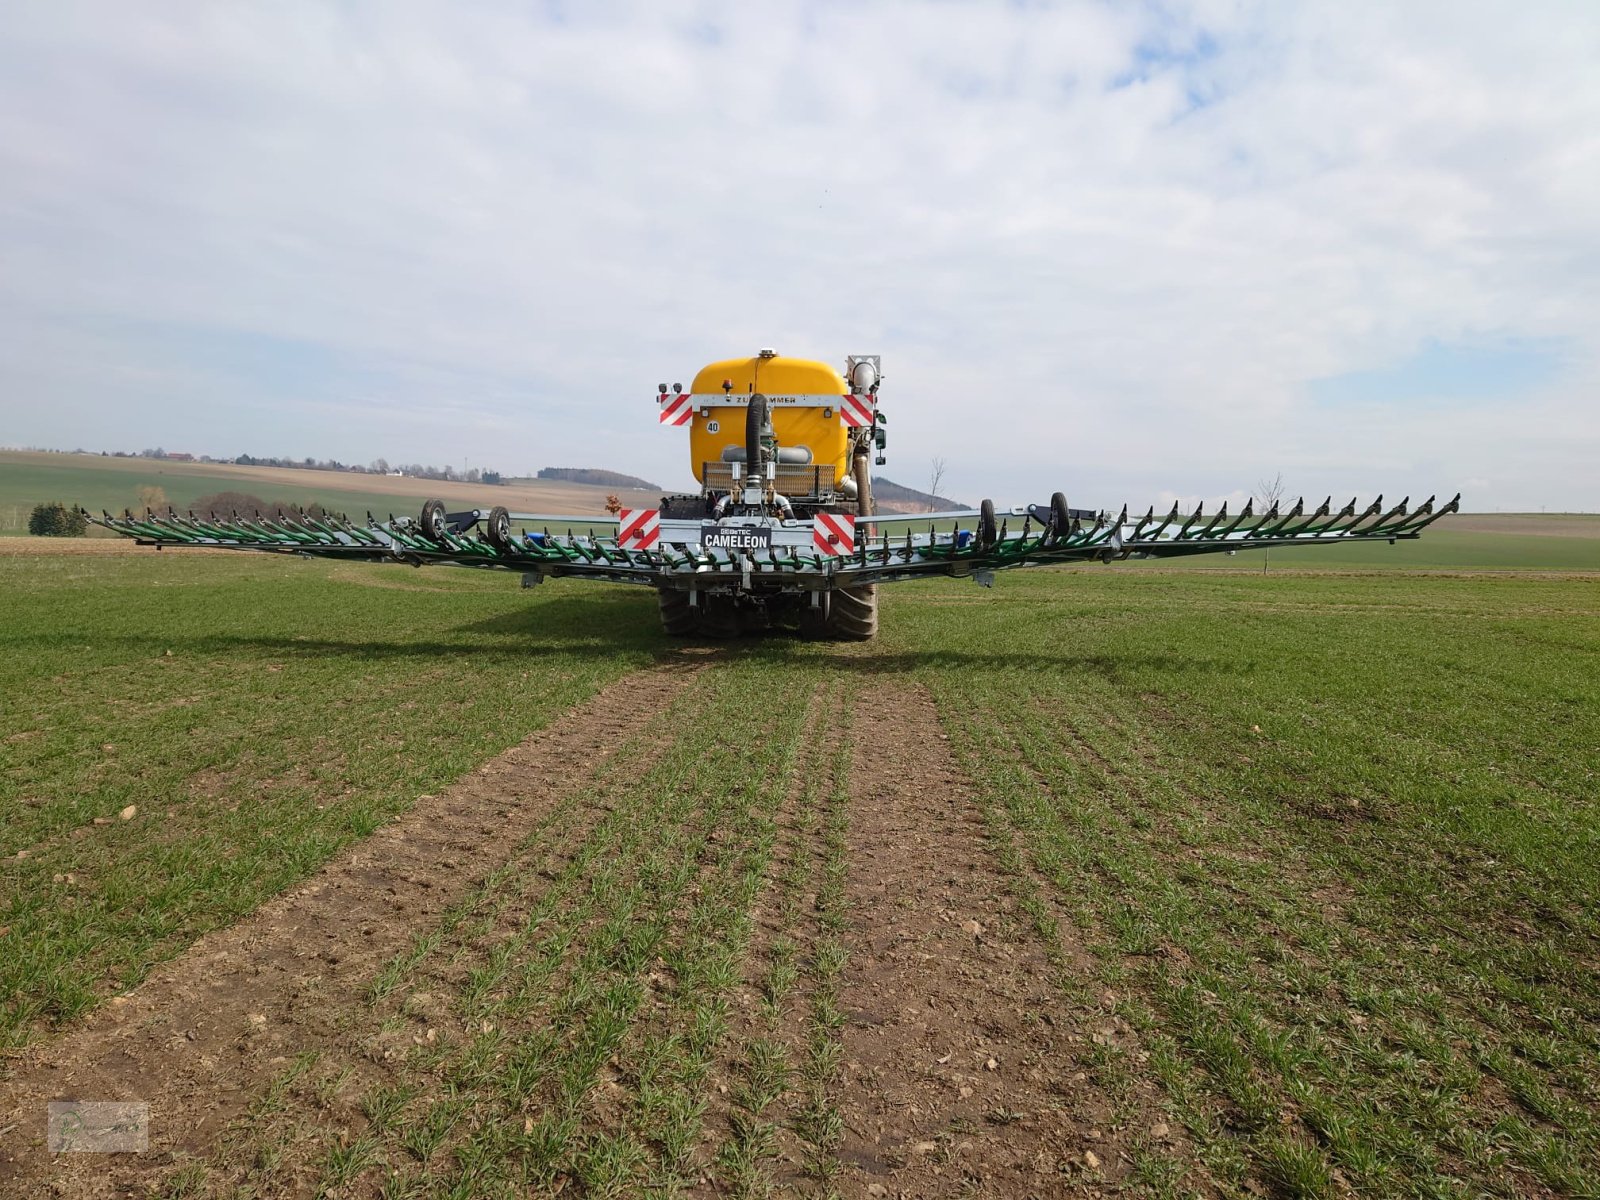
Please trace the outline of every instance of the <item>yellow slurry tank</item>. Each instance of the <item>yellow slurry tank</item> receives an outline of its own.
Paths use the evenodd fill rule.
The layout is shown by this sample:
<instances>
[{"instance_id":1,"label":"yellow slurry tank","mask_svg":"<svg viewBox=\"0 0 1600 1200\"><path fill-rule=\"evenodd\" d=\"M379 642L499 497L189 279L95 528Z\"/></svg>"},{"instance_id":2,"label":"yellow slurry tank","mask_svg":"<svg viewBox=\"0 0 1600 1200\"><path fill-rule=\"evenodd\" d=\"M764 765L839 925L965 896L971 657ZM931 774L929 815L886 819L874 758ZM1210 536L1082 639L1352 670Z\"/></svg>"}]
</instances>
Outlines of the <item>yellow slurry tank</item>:
<instances>
[{"instance_id":1,"label":"yellow slurry tank","mask_svg":"<svg viewBox=\"0 0 1600 1200\"><path fill-rule=\"evenodd\" d=\"M746 437L745 408L750 396L759 393L766 397L775 437L780 448L779 477L797 494L836 490L851 473L849 430L840 420L840 402L850 391L840 373L826 363L763 352L758 355L712 362L697 373L690 389L694 411L690 432L691 471L704 488L731 488L734 462L743 463Z\"/></svg>"},{"instance_id":2,"label":"yellow slurry tank","mask_svg":"<svg viewBox=\"0 0 1600 1200\"><path fill-rule=\"evenodd\" d=\"M754 355L716 361L698 370L687 392L680 384L658 386L659 420L664 426L689 429L691 472L700 488L695 494L663 496L662 514L673 519L701 515L726 516L728 506L773 505L789 519L808 519L817 511L871 515L870 467L884 463L885 417L878 405L881 372L879 355L848 355L842 372L822 361L781 355L764 348Z\"/></svg>"}]
</instances>

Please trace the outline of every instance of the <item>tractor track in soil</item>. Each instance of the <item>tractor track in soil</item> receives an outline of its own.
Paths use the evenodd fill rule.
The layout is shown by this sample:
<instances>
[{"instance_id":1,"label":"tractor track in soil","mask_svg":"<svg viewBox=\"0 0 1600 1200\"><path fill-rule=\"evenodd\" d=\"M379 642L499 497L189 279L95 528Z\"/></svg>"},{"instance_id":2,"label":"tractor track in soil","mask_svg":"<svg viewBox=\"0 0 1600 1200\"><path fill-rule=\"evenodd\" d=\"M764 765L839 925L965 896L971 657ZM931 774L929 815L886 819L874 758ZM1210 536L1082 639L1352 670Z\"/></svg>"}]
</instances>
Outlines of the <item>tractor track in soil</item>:
<instances>
[{"instance_id":1,"label":"tractor track in soil","mask_svg":"<svg viewBox=\"0 0 1600 1200\"><path fill-rule=\"evenodd\" d=\"M645 730L713 659L684 658L627 675L438 794L423 798L403 815L233 926L214 932L69 1030L16 1056L0 1081L0 1117L13 1126L0 1149L0 1195L117 1195L172 1164L174 1154L203 1153L288 1061L336 1036L340 1017L358 1007L375 971L405 947L417 929L436 920L517 851L518 832L581 796L589 777L623 742ZM52 1157L44 1147L45 1102L70 1096L147 1101L151 1110L150 1154L119 1157L116 1173L97 1155Z\"/></svg>"},{"instance_id":2,"label":"tractor track in soil","mask_svg":"<svg viewBox=\"0 0 1600 1200\"><path fill-rule=\"evenodd\" d=\"M918 684L875 682L860 695L850 788L849 849L850 958L844 974L843 1177L846 1194L1047 1196L1115 1190L1131 1163L1124 1146L1128 1099L1113 1097L1093 1082L1088 1062L1096 1015L1062 1003L1049 952L1016 902L1013 888L987 843L983 817L940 729L934 701ZM1151 1095L1136 1100L1137 1127L1160 1119Z\"/></svg>"}]
</instances>

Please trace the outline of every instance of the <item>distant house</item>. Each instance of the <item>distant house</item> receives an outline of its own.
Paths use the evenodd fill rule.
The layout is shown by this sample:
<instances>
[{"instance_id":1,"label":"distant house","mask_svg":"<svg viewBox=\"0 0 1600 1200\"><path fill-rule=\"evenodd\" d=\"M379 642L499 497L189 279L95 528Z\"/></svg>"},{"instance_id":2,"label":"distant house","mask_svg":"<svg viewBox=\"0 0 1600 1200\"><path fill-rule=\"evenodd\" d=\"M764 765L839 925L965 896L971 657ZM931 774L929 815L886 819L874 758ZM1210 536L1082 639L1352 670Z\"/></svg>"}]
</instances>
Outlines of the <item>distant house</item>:
<instances>
[{"instance_id":1,"label":"distant house","mask_svg":"<svg viewBox=\"0 0 1600 1200\"><path fill-rule=\"evenodd\" d=\"M182 462L191 462L195 461L194 454L183 452L170 452L165 455L166 460Z\"/></svg>"}]
</instances>

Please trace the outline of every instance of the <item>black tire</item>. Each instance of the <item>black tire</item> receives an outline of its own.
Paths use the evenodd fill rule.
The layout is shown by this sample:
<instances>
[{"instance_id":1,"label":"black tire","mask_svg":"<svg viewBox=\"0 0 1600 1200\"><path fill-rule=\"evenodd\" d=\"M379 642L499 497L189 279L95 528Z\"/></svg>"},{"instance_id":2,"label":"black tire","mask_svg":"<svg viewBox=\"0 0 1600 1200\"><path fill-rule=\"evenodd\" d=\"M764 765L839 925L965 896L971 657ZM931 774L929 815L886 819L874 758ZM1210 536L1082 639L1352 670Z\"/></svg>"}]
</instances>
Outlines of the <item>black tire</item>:
<instances>
[{"instance_id":1,"label":"black tire","mask_svg":"<svg viewBox=\"0 0 1600 1200\"><path fill-rule=\"evenodd\" d=\"M513 549L510 527L510 518L508 510L503 505L493 508L485 524L485 535L491 545L501 552L510 553Z\"/></svg>"},{"instance_id":2,"label":"black tire","mask_svg":"<svg viewBox=\"0 0 1600 1200\"><path fill-rule=\"evenodd\" d=\"M442 502L436 499L427 501L423 507L420 519L420 526L424 535L436 543L443 543L447 532L446 523L446 511Z\"/></svg>"},{"instance_id":3,"label":"black tire","mask_svg":"<svg viewBox=\"0 0 1600 1200\"><path fill-rule=\"evenodd\" d=\"M981 502L977 533L977 541L979 549L988 550L998 541L996 514L992 500L984 498Z\"/></svg>"},{"instance_id":4,"label":"black tire","mask_svg":"<svg viewBox=\"0 0 1600 1200\"><path fill-rule=\"evenodd\" d=\"M658 587L658 604L664 632L670 637L724 640L739 636L743 630L741 615L731 599L701 594L698 605L690 605L690 595L687 591Z\"/></svg>"},{"instance_id":5,"label":"black tire","mask_svg":"<svg viewBox=\"0 0 1600 1200\"><path fill-rule=\"evenodd\" d=\"M869 584L858 588L839 588L831 592L828 615L824 625L825 636L834 640L849 641L870 641L878 632L878 599L876 585Z\"/></svg>"},{"instance_id":6,"label":"black tire","mask_svg":"<svg viewBox=\"0 0 1600 1200\"><path fill-rule=\"evenodd\" d=\"M1063 493L1057 492L1051 495L1050 501L1051 519L1053 536L1058 539L1068 536L1071 524L1071 519L1068 504Z\"/></svg>"},{"instance_id":7,"label":"black tire","mask_svg":"<svg viewBox=\"0 0 1600 1200\"><path fill-rule=\"evenodd\" d=\"M696 634L701 638L717 640L731 639L740 636L744 628L740 612L731 597L701 595L697 613Z\"/></svg>"},{"instance_id":8,"label":"black tire","mask_svg":"<svg viewBox=\"0 0 1600 1200\"><path fill-rule=\"evenodd\" d=\"M746 419L746 477L754 476L759 482L765 479L762 469L762 436L768 420L768 401L763 394L757 393L750 396Z\"/></svg>"},{"instance_id":9,"label":"black tire","mask_svg":"<svg viewBox=\"0 0 1600 1200\"><path fill-rule=\"evenodd\" d=\"M672 637L688 637L696 634L698 623L697 610L689 604L689 592L675 589L659 588L658 600L662 625L665 633Z\"/></svg>"},{"instance_id":10,"label":"black tire","mask_svg":"<svg viewBox=\"0 0 1600 1200\"><path fill-rule=\"evenodd\" d=\"M825 639L829 636L828 621L831 610L831 598L833 593L824 591L820 595L820 605L813 607L808 596L800 600L796 622L797 630L802 638L816 640Z\"/></svg>"}]
</instances>

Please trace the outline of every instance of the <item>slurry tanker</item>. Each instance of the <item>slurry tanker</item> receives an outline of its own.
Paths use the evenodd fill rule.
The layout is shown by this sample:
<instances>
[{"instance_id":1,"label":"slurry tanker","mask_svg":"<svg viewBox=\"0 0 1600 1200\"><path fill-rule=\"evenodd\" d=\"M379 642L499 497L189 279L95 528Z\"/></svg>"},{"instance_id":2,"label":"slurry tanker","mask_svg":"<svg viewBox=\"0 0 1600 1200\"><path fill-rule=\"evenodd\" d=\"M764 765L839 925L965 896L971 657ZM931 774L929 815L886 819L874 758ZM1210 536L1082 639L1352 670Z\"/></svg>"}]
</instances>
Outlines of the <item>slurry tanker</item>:
<instances>
[{"instance_id":1,"label":"slurry tanker","mask_svg":"<svg viewBox=\"0 0 1600 1200\"><path fill-rule=\"evenodd\" d=\"M1309 511L1303 500L1257 513L1250 501L1237 511L1144 513L1075 508L1058 491L1044 504L999 510L987 499L977 509L890 515L874 510L870 465L885 462L886 418L880 406L881 366L878 355L850 355L842 368L765 349L755 355L715 362L700 370L689 387L658 385L656 403L660 425L687 430L694 490L662 497L658 508L627 508L606 516L513 513L504 507L450 511L438 500L427 501L418 516L358 521L321 514L270 518L247 514L104 514L91 520L147 545L228 548L348 560L476 567L520 572L528 585L561 576L654 587L664 628L671 636L714 639L774 629L839 640L870 640L878 631L878 585L929 577L966 577L988 586L998 571L1076 562L1171 557L1277 547L1414 539L1435 520L1459 509L1459 495L1441 506L1350 502L1335 511L1330 498Z\"/></svg>"}]
</instances>

